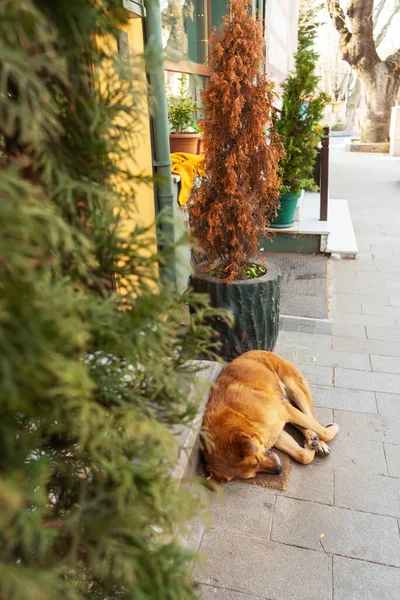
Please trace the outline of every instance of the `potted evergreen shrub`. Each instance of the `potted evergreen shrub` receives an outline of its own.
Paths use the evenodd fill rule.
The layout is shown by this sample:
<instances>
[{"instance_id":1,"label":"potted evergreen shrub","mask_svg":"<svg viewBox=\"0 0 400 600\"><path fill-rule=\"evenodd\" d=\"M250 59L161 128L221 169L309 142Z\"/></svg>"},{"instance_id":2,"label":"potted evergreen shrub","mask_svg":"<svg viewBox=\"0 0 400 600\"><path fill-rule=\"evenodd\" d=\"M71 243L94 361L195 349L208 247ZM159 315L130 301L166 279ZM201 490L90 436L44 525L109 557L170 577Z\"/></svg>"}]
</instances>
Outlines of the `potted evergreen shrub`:
<instances>
[{"instance_id":1,"label":"potted evergreen shrub","mask_svg":"<svg viewBox=\"0 0 400 600\"><path fill-rule=\"evenodd\" d=\"M208 293L214 306L229 308L236 319L232 330L223 319L214 319L213 328L220 334L221 354L227 361L250 349L273 349L277 339L279 323L280 271L272 265L266 266L263 262L259 251L258 240L264 234L278 203L281 184L278 172L283 149L272 126L272 107L275 95L271 81L259 70L263 63L264 40L261 22L254 17L245 0L232 0L231 14L226 15L220 31L215 33L211 41L212 51L209 58L210 80L202 96L202 104L204 112L205 174L200 183L192 189L188 208L192 232L198 244L207 256L207 261L196 266L191 285L195 291Z\"/></svg>"},{"instance_id":2,"label":"potted evergreen shrub","mask_svg":"<svg viewBox=\"0 0 400 600\"><path fill-rule=\"evenodd\" d=\"M272 228L284 228L293 226L296 208L302 189L316 191L318 188L314 182L314 172L318 143L321 141L317 126L322 118L324 108L329 99L325 93L319 92L317 87L319 78L316 74L316 64L319 56L313 49L317 26L314 17L314 9L302 11L300 18L298 41L298 50L296 54L294 71L288 76L284 84L284 91L282 107L279 117L275 116L274 121L275 127L279 134L285 150L281 163L280 175L282 180L280 200L280 207L277 217L272 224Z\"/></svg>"},{"instance_id":3,"label":"potted evergreen shrub","mask_svg":"<svg viewBox=\"0 0 400 600\"><path fill-rule=\"evenodd\" d=\"M200 132L200 128L195 118L195 114L197 109L197 104L190 94L187 85L185 75L182 75L179 79L179 87L177 96L171 96L168 101L168 116L171 129L170 138L170 149L171 153L178 152L182 152L194 154L198 154L201 136Z\"/></svg>"}]
</instances>

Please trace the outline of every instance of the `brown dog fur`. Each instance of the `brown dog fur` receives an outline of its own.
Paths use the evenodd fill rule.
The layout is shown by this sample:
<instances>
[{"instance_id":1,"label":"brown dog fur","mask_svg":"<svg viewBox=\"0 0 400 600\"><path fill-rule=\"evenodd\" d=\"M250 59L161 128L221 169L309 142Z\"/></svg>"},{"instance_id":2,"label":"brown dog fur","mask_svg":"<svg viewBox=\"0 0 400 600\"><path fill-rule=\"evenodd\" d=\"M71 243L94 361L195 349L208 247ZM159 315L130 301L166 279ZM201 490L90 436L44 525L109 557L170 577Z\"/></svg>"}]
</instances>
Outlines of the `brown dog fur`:
<instances>
[{"instance_id":1,"label":"brown dog fur","mask_svg":"<svg viewBox=\"0 0 400 600\"><path fill-rule=\"evenodd\" d=\"M252 478L259 472L279 473L281 469L279 457L270 450L273 446L285 452L298 461L304 464L311 462L316 454L323 456L331 452L325 442L332 439L338 433L338 425L330 424L323 428L315 418L310 391L305 380L295 366L272 352L260 351L250 351L237 358L223 370L210 394L203 422L203 450L208 471L220 482L236 479ZM305 435L305 446L303 449L284 428L287 423L295 425Z\"/></svg>"}]
</instances>

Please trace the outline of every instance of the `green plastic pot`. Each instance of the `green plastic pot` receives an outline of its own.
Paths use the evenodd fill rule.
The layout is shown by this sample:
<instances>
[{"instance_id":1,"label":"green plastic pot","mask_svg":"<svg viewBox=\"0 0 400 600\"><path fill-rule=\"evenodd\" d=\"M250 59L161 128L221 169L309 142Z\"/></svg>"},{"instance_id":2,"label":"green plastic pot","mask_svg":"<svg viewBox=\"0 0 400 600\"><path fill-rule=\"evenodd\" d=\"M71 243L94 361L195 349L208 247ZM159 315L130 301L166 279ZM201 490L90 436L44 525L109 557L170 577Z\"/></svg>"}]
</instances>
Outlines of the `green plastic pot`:
<instances>
[{"instance_id":1,"label":"green plastic pot","mask_svg":"<svg viewBox=\"0 0 400 600\"><path fill-rule=\"evenodd\" d=\"M298 200L301 194L300 190L299 192L287 192L280 195L280 207L278 211L278 215L274 222L270 225L272 229L279 229L288 228L294 225L294 218L296 210Z\"/></svg>"}]
</instances>

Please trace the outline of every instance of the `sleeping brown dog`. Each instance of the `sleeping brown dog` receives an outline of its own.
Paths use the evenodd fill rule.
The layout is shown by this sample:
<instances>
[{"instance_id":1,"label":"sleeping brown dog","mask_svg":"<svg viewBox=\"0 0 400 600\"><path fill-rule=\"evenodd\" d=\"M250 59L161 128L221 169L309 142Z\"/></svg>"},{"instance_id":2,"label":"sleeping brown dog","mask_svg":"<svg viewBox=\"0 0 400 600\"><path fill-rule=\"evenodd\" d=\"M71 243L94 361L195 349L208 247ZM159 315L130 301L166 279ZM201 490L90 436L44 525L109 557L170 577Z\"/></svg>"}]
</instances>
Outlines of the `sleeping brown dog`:
<instances>
[{"instance_id":1,"label":"sleeping brown dog","mask_svg":"<svg viewBox=\"0 0 400 600\"><path fill-rule=\"evenodd\" d=\"M306 464L310 463L315 455L324 456L331 452L325 442L332 440L338 432L338 425L330 424L325 427L321 426L314 416L311 395L305 380L295 366L272 352L260 351L250 351L237 358L223 370L210 394L203 422L203 438L202 447L208 470L217 481L222 482L234 479L246 479L254 477L258 472L280 473L282 468L279 458L270 448L274 447L283 451L301 463ZM302 448L284 428L287 423L291 423L301 431L305 438L305 444Z\"/></svg>"}]
</instances>

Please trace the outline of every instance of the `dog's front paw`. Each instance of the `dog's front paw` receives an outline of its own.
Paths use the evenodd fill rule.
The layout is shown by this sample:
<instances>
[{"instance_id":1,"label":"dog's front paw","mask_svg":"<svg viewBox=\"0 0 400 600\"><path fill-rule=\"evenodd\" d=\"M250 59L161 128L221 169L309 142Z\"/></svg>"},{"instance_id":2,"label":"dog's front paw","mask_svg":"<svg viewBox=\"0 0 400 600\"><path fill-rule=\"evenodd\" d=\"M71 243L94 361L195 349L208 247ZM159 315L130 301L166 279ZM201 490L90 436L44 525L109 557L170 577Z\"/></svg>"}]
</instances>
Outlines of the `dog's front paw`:
<instances>
[{"instance_id":1,"label":"dog's front paw","mask_svg":"<svg viewBox=\"0 0 400 600\"><path fill-rule=\"evenodd\" d=\"M331 453L331 451L329 447L325 442L321 441L319 444L319 445L315 450L317 456L321 457L325 457Z\"/></svg>"}]
</instances>

